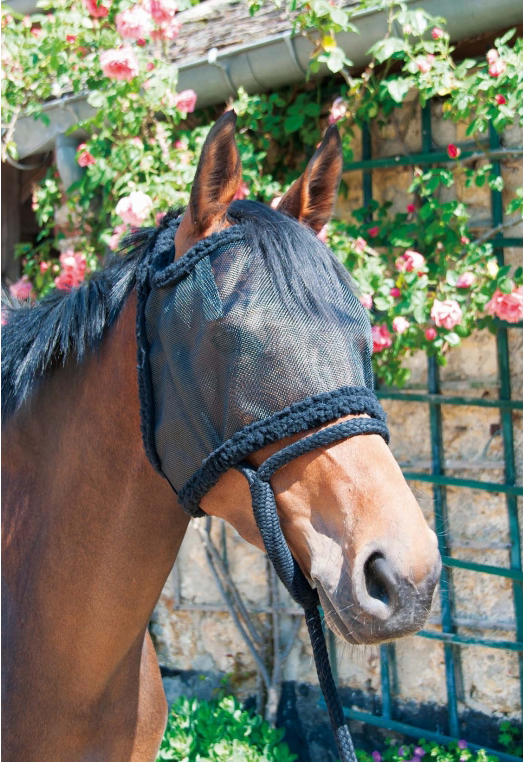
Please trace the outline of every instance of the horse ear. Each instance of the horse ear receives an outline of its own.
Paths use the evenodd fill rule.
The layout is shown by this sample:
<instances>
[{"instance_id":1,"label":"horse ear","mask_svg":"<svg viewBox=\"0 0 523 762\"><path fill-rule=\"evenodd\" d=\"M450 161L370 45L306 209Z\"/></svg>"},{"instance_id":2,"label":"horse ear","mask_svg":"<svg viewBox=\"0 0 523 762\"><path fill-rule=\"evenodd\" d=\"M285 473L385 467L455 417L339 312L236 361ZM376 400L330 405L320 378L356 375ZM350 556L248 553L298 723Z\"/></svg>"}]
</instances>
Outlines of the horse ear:
<instances>
[{"instance_id":1,"label":"horse ear","mask_svg":"<svg viewBox=\"0 0 523 762\"><path fill-rule=\"evenodd\" d=\"M224 217L227 208L238 190L242 180L241 160L235 139L235 130L237 117L234 111L227 111L214 124L207 137L202 150L190 195L189 206L193 232L197 235L201 235L214 227L216 223Z\"/></svg>"},{"instance_id":2,"label":"horse ear","mask_svg":"<svg viewBox=\"0 0 523 762\"><path fill-rule=\"evenodd\" d=\"M281 200L278 206L278 210L291 216L308 226L318 233L330 219L333 213L336 200L343 167L343 156L341 140L337 127L333 124L328 129L320 145L311 159L305 171L293 184Z\"/></svg>"}]
</instances>

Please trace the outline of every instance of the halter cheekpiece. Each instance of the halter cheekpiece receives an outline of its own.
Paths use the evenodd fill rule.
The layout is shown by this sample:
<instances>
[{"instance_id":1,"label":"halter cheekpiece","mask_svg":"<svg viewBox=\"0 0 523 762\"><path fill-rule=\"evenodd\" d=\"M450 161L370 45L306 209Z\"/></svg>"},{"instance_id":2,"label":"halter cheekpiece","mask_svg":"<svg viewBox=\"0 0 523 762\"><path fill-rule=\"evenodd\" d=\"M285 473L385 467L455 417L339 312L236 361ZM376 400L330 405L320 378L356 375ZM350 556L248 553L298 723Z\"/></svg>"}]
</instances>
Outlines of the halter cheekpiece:
<instances>
[{"instance_id":1,"label":"halter cheekpiece","mask_svg":"<svg viewBox=\"0 0 523 762\"><path fill-rule=\"evenodd\" d=\"M193 517L203 515L199 501L227 470L234 467L245 475L250 487L254 515L269 557L279 577L297 603L304 608L320 683L328 708L341 762L356 762L354 748L332 676L322 629L317 591L311 587L291 553L281 529L269 477L279 468L305 452L360 434L379 434L387 443L389 437L384 412L373 391L370 326L364 309L345 281L325 276L317 290L312 282L310 299L300 301L273 271L265 255L249 242L240 223L202 240L178 260L174 259L174 240L179 218L170 219L155 232L149 244L151 253L138 276L137 328L139 385L144 446L152 465L169 481L184 509ZM347 414L368 415L326 427L281 449L254 470L245 460L251 453L291 435L327 424ZM319 258L333 255L318 243Z\"/></svg>"}]
</instances>

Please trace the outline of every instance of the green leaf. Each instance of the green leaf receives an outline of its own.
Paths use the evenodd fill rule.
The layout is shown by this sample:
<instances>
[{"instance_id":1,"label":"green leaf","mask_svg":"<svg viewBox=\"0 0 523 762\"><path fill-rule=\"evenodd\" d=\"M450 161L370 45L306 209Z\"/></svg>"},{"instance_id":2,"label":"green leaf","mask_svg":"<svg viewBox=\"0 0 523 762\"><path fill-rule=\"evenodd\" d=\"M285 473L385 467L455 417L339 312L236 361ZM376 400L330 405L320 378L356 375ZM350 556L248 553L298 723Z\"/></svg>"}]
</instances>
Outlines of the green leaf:
<instances>
[{"instance_id":1,"label":"green leaf","mask_svg":"<svg viewBox=\"0 0 523 762\"><path fill-rule=\"evenodd\" d=\"M344 52L341 48L337 47L328 52L327 56L326 61L328 67L331 72L337 73L343 69L344 65L350 65L350 61L346 57Z\"/></svg>"},{"instance_id":2,"label":"green leaf","mask_svg":"<svg viewBox=\"0 0 523 762\"><path fill-rule=\"evenodd\" d=\"M104 105L106 101L106 97L104 93L99 91L93 91L88 94L87 99L88 104L95 108L100 108Z\"/></svg>"},{"instance_id":3,"label":"green leaf","mask_svg":"<svg viewBox=\"0 0 523 762\"><path fill-rule=\"evenodd\" d=\"M403 52L407 49L404 41L396 37L389 37L388 39L380 40L371 47L367 52L369 54L375 56L376 60L380 63L397 53Z\"/></svg>"},{"instance_id":4,"label":"green leaf","mask_svg":"<svg viewBox=\"0 0 523 762\"><path fill-rule=\"evenodd\" d=\"M461 340L457 333L453 332L449 332L449 333L445 335L445 339L449 345L454 346L458 346L461 342Z\"/></svg>"},{"instance_id":5,"label":"green leaf","mask_svg":"<svg viewBox=\"0 0 523 762\"><path fill-rule=\"evenodd\" d=\"M304 114L302 113L287 117L284 122L284 129L287 134L295 132L303 126L304 122Z\"/></svg>"},{"instance_id":6,"label":"green leaf","mask_svg":"<svg viewBox=\"0 0 523 762\"><path fill-rule=\"evenodd\" d=\"M514 288L514 284L511 278L504 278L498 283L498 287L502 293L508 294L512 292Z\"/></svg>"},{"instance_id":7,"label":"green leaf","mask_svg":"<svg viewBox=\"0 0 523 762\"><path fill-rule=\"evenodd\" d=\"M411 80L407 78L399 78L385 81L385 85L390 95L395 102L402 103L411 86Z\"/></svg>"}]
</instances>

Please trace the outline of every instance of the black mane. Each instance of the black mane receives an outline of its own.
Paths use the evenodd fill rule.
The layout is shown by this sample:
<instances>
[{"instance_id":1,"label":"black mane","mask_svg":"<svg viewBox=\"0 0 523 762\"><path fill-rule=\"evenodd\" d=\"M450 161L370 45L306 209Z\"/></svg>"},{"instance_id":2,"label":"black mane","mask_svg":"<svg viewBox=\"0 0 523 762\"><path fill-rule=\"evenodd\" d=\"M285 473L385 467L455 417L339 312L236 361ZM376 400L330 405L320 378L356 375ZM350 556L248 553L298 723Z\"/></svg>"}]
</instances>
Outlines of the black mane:
<instances>
[{"instance_id":1,"label":"black mane","mask_svg":"<svg viewBox=\"0 0 523 762\"><path fill-rule=\"evenodd\" d=\"M72 356L80 363L87 353L97 348L106 330L115 320L136 283L136 276L140 266L149 255L149 242L156 228L144 228L130 235L124 242L121 252L112 258L107 267L92 274L90 278L79 287L70 291L55 289L31 307L23 303L15 306L3 298L2 314L6 321L2 328L1 371L2 405L2 419L3 423L16 410L29 395L35 382L45 376L58 361L64 363ZM161 225L179 214L180 210L173 210L162 221Z\"/></svg>"},{"instance_id":2,"label":"black mane","mask_svg":"<svg viewBox=\"0 0 523 762\"><path fill-rule=\"evenodd\" d=\"M151 255L150 240L158 228L148 228L137 231L125 240L123 250L102 270L96 272L78 288L71 291L55 290L32 306L3 304L2 311L7 321L2 328L2 418L4 422L29 395L35 382L47 375L58 362L64 363L73 356L80 363L88 353L98 347L106 330L116 319L135 284L139 268ZM244 228L246 237L265 258L273 273L275 286L285 300L296 299L312 311L320 310L327 290L335 283L355 291L347 271L315 234L292 218L255 201L236 201L226 210L229 221ZM170 211L159 225L161 229L181 213L180 209Z\"/></svg>"}]
</instances>

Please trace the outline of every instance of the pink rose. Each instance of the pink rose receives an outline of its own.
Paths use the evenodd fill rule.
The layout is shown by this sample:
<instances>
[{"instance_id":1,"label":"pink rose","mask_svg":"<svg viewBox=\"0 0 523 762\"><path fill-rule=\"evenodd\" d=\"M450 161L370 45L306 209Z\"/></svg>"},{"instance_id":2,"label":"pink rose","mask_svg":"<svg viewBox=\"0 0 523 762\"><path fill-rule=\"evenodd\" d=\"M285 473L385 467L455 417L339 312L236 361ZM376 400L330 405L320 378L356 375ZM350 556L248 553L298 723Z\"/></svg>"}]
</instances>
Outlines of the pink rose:
<instances>
[{"instance_id":1,"label":"pink rose","mask_svg":"<svg viewBox=\"0 0 523 762\"><path fill-rule=\"evenodd\" d=\"M140 226L148 216L152 208L153 204L152 199L146 194L140 191L132 191L129 195L120 199L115 209L116 214L120 216L127 224L134 226Z\"/></svg>"},{"instance_id":2,"label":"pink rose","mask_svg":"<svg viewBox=\"0 0 523 762\"><path fill-rule=\"evenodd\" d=\"M452 159L458 159L461 153L461 149L457 146L453 144L449 144L447 148L447 150L448 156Z\"/></svg>"},{"instance_id":3,"label":"pink rose","mask_svg":"<svg viewBox=\"0 0 523 762\"><path fill-rule=\"evenodd\" d=\"M509 294L502 293L498 288L486 306L486 311L491 315L496 316L500 319L510 323L516 323L523 320L523 286L516 288Z\"/></svg>"},{"instance_id":4,"label":"pink rose","mask_svg":"<svg viewBox=\"0 0 523 762\"><path fill-rule=\"evenodd\" d=\"M491 64L488 70L491 77L497 77L504 73L506 69L506 63L502 59L498 59L498 60Z\"/></svg>"},{"instance_id":5,"label":"pink rose","mask_svg":"<svg viewBox=\"0 0 523 762\"><path fill-rule=\"evenodd\" d=\"M364 253L365 249L366 249L367 243L363 237L360 236L355 240L353 245L355 253L360 254Z\"/></svg>"},{"instance_id":6,"label":"pink rose","mask_svg":"<svg viewBox=\"0 0 523 762\"><path fill-rule=\"evenodd\" d=\"M487 61L490 65L495 63L499 58L499 53L494 47L487 52L486 57Z\"/></svg>"},{"instance_id":7,"label":"pink rose","mask_svg":"<svg viewBox=\"0 0 523 762\"><path fill-rule=\"evenodd\" d=\"M61 254L59 258L61 269L59 276L55 280L55 285L58 289L69 290L79 286L84 279L86 268L86 258L84 254L72 250L68 250Z\"/></svg>"},{"instance_id":8,"label":"pink rose","mask_svg":"<svg viewBox=\"0 0 523 762\"><path fill-rule=\"evenodd\" d=\"M77 37L76 35L75 35L70 34L66 35L66 41L69 43L73 43L75 42Z\"/></svg>"},{"instance_id":9,"label":"pink rose","mask_svg":"<svg viewBox=\"0 0 523 762\"><path fill-rule=\"evenodd\" d=\"M434 327L430 327L426 329L425 334L425 338L430 341L433 341L437 336L437 332L435 328Z\"/></svg>"},{"instance_id":10,"label":"pink rose","mask_svg":"<svg viewBox=\"0 0 523 762\"><path fill-rule=\"evenodd\" d=\"M78 154L77 161L80 167L86 167L96 163L96 159L92 155L87 149L85 143L83 143L78 146L77 151Z\"/></svg>"},{"instance_id":11,"label":"pink rose","mask_svg":"<svg viewBox=\"0 0 523 762\"><path fill-rule=\"evenodd\" d=\"M372 331L373 349L373 353L377 353L392 346L392 338L386 325L373 325L371 331Z\"/></svg>"},{"instance_id":12,"label":"pink rose","mask_svg":"<svg viewBox=\"0 0 523 762\"><path fill-rule=\"evenodd\" d=\"M403 334L410 327L410 323L407 319L402 316L398 316L393 319L392 324L393 330L399 334Z\"/></svg>"},{"instance_id":13,"label":"pink rose","mask_svg":"<svg viewBox=\"0 0 523 762\"><path fill-rule=\"evenodd\" d=\"M422 254L413 250L406 250L401 256L397 258L395 264L399 272L414 272L412 271L420 272L425 266L425 260Z\"/></svg>"},{"instance_id":14,"label":"pink rose","mask_svg":"<svg viewBox=\"0 0 523 762\"><path fill-rule=\"evenodd\" d=\"M390 295L394 298L399 298L401 297L401 293L400 289L396 287L392 287L390 290Z\"/></svg>"},{"instance_id":15,"label":"pink rose","mask_svg":"<svg viewBox=\"0 0 523 762\"><path fill-rule=\"evenodd\" d=\"M245 182L243 180L238 189L233 197L233 200L241 200L246 198L249 194L249 188Z\"/></svg>"},{"instance_id":16,"label":"pink rose","mask_svg":"<svg viewBox=\"0 0 523 762\"><path fill-rule=\"evenodd\" d=\"M151 62L147 62L146 66L146 70L150 72L151 71L155 69L155 64Z\"/></svg>"},{"instance_id":17,"label":"pink rose","mask_svg":"<svg viewBox=\"0 0 523 762\"><path fill-rule=\"evenodd\" d=\"M131 47L125 46L118 49L110 49L100 54L100 63L104 75L112 79L129 81L138 75L139 71L138 61Z\"/></svg>"},{"instance_id":18,"label":"pink rose","mask_svg":"<svg viewBox=\"0 0 523 762\"><path fill-rule=\"evenodd\" d=\"M108 241L108 246L111 251L116 251L119 247L120 241L122 237L128 229L128 225L126 223L122 223L114 227L113 232Z\"/></svg>"},{"instance_id":19,"label":"pink rose","mask_svg":"<svg viewBox=\"0 0 523 762\"><path fill-rule=\"evenodd\" d=\"M460 239L461 244L466 245L467 245L470 243L470 239L466 236L461 236Z\"/></svg>"},{"instance_id":20,"label":"pink rose","mask_svg":"<svg viewBox=\"0 0 523 762\"><path fill-rule=\"evenodd\" d=\"M151 18L149 14L146 10L138 5L132 7L117 14L115 19L117 31L123 39L130 39L139 40L148 36L151 30Z\"/></svg>"},{"instance_id":21,"label":"pink rose","mask_svg":"<svg viewBox=\"0 0 523 762\"><path fill-rule=\"evenodd\" d=\"M182 112L188 113L192 113L195 109L197 98L197 94L191 89L189 89L177 94L175 100L177 108Z\"/></svg>"},{"instance_id":22,"label":"pink rose","mask_svg":"<svg viewBox=\"0 0 523 762\"><path fill-rule=\"evenodd\" d=\"M185 141L181 139L177 139L174 144L174 147L178 150L187 150L188 146L186 142Z\"/></svg>"},{"instance_id":23,"label":"pink rose","mask_svg":"<svg viewBox=\"0 0 523 762\"><path fill-rule=\"evenodd\" d=\"M431 69L433 64L434 56L428 55L424 58L419 58L416 62L418 70L422 73L428 73Z\"/></svg>"},{"instance_id":24,"label":"pink rose","mask_svg":"<svg viewBox=\"0 0 523 762\"><path fill-rule=\"evenodd\" d=\"M42 261L39 263L39 267L41 274L45 274L45 273L49 268L51 264L51 263L46 261Z\"/></svg>"},{"instance_id":25,"label":"pink rose","mask_svg":"<svg viewBox=\"0 0 523 762\"><path fill-rule=\"evenodd\" d=\"M338 121L346 116L348 110L347 105L342 97L337 97L334 101L331 107L329 114L329 123L330 125L334 124Z\"/></svg>"},{"instance_id":26,"label":"pink rose","mask_svg":"<svg viewBox=\"0 0 523 762\"><path fill-rule=\"evenodd\" d=\"M174 0L145 0L144 6L157 24L162 24L167 23L173 19L177 11L177 6Z\"/></svg>"},{"instance_id":27,"label":"pink rose","mask_svg":"<svg viewBox=\"0 0 523 762\"><path fill-rule=\"evenodd\" d=\"M443 327L450 330L460 323L462 319L462 311L458 303L454 299L449 299L442 301L435 299L431 310L431 316L437 327Z\"/></svg>"},{"instance_id":28,"label":"pink rose","mask_svg":"<svg viewBox=\"0 0 523 762\"><path fill-rule=\"evenodd\" d=\"M443 38L445 34L443 29L442 29L438 27L434 27L432 30L432 37L434 40L438 40Z\"/></svg>"},{"instance_id":29,"label":"pink rose","mask_svg":"<svg viewBox=\"0 0 523 762\"><path fill-rule=\"evenodd\" d=\"M11 295L16 299L21 301L28 300L32 298L33 294L32 284L27 275L23 275L19 280L14 283L10 285L9 290Z\"/></svg>"},{"instance_id":30,"label":"pink rose","mask_svg":"<svg viewBox=\"0 0 523 762\"><path fill-rule=\"evenodd\" d=\"M155 40L173 40L178 36L182 24L175 19L170 20L170 21L160 24L150 32L151 39Z\"/></svg>"},{"instance_id":31,"label":"pink rose","mask_svg":"<svg viewBox=\"0 0 523 762\"><path fill-rule=\"evenodd\" d=\"M362 294L359 299L360 303L367 309L371 309L373 305L373 299L371 294Z\"/></svg>"},{"instance_id":32,"label":"pink rose","mask_svg":"<svg viewBox=\"0 0 523 762\"><path fill-rule=\"evenodd\" d=\"M84 5L89 13L93 18L106 18L109 12L109 8L101 3L98 3L97 0L83 0ZM110 2L107 4L110 6Z\"/></svg>"},{"instance_id":33,"label":"pink rose","mask_svg":"<svg viewBox=\"0 0 523 762\"><path fill-rule=\"evenodd\" d=\"M474 273L470 272L465 272L460 275L457 280L456 285L457 288L469 288L475 283L476 277Z\"/></svg>"},{"instance_id":34,"label":"pink rose","mask_svg":"<svg viewBox=\"0 0 523 762\"><path fill-rule=\"evenodd\" d=\"M416 211L416 207L414 203L412 203L407 205L407 212L410 213L415 213Z\"/></svg>"},{"instance_id":35,"label":"pink rose","mask_svg":"<svg viewBox=\"0 0 523 762\"><path fill-rule=\"evenodd\" d=\"M506 98L502 95L501 94L497 94L495 97L495 101L497 105L505 105L507 102Z\"/></svg>"},{"instance_id":36,"label":"pink rose","mask_svg":"<svg viewBox=\"0 0 523 762\"><path fill-rule=\"evenodd\" d=\"M377 225L367 230L368 235L372 238L378 237L380 233L380 229Z\"/></svg>"},{"instance_id":37,"label":"pink rose","mask_svg":"<svg viewBox=\"0 0 523 762\"><path fill-rule=\"evenodd\" d=\"M166 216L166 212L159 212L155 215L155 219L156 225L159 225L165 216Z\"/></svg>"},{"instance_id":38,"label":"pink rose","mask_svg":"<svg viewBox=\"0 0 523 762\"><path fill-rule=\"evenodd\" d=\"M326 244L327 244L328 227L325 224L317 234L318 239L322 242Z\"/></svg>"}]
</instances>

